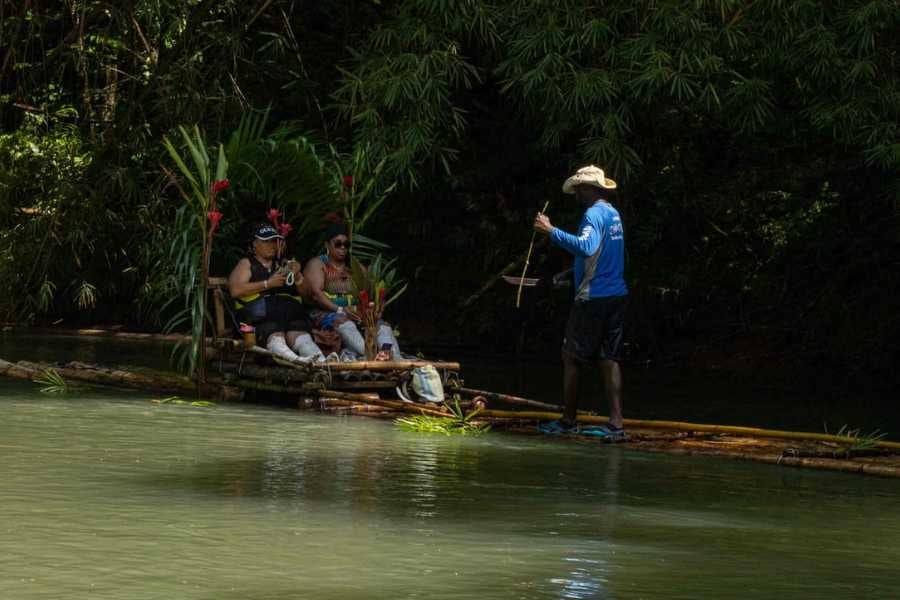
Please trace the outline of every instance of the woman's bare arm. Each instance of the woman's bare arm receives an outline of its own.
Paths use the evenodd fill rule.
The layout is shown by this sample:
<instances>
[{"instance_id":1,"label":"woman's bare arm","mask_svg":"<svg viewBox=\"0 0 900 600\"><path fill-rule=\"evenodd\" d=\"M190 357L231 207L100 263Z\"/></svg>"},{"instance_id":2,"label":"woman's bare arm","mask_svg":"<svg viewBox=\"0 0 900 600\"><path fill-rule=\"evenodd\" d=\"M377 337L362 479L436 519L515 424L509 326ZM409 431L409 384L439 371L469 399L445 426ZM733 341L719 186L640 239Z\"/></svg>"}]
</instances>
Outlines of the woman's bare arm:
<instances>
[{"instance_id":1,"label":"woman's bare arm","mask_svg":"<svg viewBox=\"0 0 900 600\"><path fill-rule=\"evenodd\" d=\"M284 286L286 275L277 273L273 275L266 281L250 282L251 274L250 261L246 258L242 258L238 263L230 274L228 279L229 293L233 298L240 298L240 297L262 292L273 287L279 287Z\"/></svg>"}]
</instances>

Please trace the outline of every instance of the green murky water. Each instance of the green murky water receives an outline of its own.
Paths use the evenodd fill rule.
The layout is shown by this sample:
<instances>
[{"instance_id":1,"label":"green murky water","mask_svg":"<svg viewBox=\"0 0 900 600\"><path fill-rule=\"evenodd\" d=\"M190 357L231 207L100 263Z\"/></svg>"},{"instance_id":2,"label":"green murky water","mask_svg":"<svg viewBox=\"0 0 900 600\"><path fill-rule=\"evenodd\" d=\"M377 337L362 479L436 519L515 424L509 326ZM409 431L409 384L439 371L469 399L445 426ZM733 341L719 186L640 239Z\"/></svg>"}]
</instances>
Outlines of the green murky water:
<instances>
[{"instance_id":1,"label":"green murky water","mask_svg":"<svg viewBox=\"0 0 900 600\"><path fill-rule=\"evenodd\" d=\"M222 405L209 409L153 404L145 393L88 390L66 398L41 395L34 384L0 381L0 599L147 599L550 598L818 598L848 596L896 597L900 578L900 485L897 481L786 469L730 461L646 454L622 448L504 434L458 439L406 433L383 421L322 415L257 406Z\"/></svg>"}]
</instances>

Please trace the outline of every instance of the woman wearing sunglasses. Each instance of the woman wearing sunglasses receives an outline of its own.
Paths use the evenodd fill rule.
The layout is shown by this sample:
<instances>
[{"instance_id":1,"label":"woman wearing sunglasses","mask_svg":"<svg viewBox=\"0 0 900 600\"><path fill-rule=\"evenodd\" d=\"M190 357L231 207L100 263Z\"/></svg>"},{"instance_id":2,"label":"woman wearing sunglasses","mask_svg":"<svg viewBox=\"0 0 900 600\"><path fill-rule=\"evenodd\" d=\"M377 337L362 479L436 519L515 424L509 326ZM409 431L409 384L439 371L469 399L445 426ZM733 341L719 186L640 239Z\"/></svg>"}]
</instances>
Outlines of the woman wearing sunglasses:
<instances>
[{"instance_id":1,"label":"woman wearing sunglasses","mask_svg":"<svg viewBox=\"0 0 900 600\"><path fill-rule=\"evenodd\" d=\"M365 356L365 341L355 321L356 316L347 310L357 303L352 294L349 260L350 243L347 225L340 223L330 224L326 231L325 253L308 261L303 272L305 283L305 294L316 308L310 310L310 316L316 329L333 330L338 333L345 351L344 357L350 360ZM378 333L377 342L380 350L375 360L402 359L397 341L389 324L381 322Z\"/></svg>"}]
</instances>

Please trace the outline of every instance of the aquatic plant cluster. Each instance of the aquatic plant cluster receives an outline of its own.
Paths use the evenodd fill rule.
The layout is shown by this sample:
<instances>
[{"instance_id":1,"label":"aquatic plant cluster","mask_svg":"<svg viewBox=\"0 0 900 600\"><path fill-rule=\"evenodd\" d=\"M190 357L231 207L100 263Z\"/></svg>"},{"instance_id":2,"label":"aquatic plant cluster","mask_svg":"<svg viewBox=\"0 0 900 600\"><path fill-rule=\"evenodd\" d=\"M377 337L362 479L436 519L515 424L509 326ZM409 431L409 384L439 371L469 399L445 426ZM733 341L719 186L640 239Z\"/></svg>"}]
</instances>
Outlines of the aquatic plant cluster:
<instances>
[{"instance_id":1,"label":"aquatic plant cluster","mask_svg":"<svg viewBox=\"0 0 900 600\"><path fill-rule=\"evenodd\" d=\"M426 433L436 433L446 435L463 435L476 436L489 432L491 428L490 424L476 421L481 409L476 409L467 413L460 405L457 399L452 404L448 403L445 404L451 414L445 417L424 414L402 417L395 420L396 425L402 429L413 432Z\"/></svg>"}]
</instances>

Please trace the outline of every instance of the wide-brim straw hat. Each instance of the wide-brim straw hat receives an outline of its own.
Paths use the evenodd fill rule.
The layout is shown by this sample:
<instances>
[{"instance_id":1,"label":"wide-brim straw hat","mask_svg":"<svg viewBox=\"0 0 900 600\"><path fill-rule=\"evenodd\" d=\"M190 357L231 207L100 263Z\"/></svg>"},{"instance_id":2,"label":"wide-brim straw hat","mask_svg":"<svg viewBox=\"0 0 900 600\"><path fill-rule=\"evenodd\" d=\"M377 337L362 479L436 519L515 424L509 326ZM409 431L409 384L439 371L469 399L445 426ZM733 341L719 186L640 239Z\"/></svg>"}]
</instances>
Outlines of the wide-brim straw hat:
<instances>
[{"instance_id":1,"label":"wide-brim straw hat","mask_svg":"<svg viewBox=\"0 0 900 600\"><path fill-rule=\"evenodd\" d=\"M616 189L617 185L615 181L606 177L604 171L595 165L590 165L585 167L578 169L575 174L568 178L564 183L562 187L564 193L571 194L575 192L574 188L579 185L589 185L600 188L610 190Z\"/></svg>"}]
</instances>

